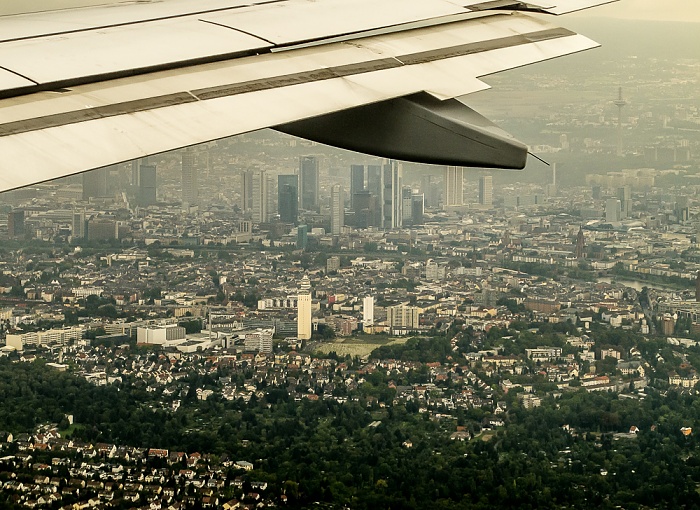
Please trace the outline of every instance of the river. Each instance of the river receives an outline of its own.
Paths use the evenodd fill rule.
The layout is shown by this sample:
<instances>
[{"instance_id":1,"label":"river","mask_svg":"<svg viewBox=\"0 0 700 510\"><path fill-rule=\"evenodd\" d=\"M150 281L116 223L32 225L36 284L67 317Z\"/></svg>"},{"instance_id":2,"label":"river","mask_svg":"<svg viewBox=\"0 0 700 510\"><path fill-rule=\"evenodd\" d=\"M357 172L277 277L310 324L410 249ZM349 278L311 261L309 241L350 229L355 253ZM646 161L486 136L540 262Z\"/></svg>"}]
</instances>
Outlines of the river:
<instances>
[{"instance_id":1,"label":"river","mask_svg":"<svg viewBox=\"0 0 700 510\"><path fill-rule=\"evenodd\" d=\"M673 286L665 285L649 281L629 279L617 277L598 277L595 282L602 283L618 283L634 289L640 292L645 286L651 289L655 289L673 291L683 290Z\"/></svg>"}]
</instances>

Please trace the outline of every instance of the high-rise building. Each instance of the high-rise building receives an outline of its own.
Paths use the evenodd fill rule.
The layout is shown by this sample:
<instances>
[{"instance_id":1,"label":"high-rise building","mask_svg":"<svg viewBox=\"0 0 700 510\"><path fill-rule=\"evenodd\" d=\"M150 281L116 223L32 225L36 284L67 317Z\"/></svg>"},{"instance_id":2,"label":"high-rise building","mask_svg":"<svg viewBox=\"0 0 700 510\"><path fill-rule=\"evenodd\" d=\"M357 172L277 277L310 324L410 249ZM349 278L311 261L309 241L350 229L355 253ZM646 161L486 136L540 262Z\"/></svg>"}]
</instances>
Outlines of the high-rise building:
<instances>
[{"instance_id":1,"label":"high-rise building","mask_svg":"<svg viewBox=\"0 0 700 510\"><path fill-rule=\"evenodd\" d=\"M384 200L384 173L381 165L367 165L367 184L365 189L370 195L369 201L371 205L368 209L368 213L365 226L373 226L382 228L384 220L383 206ZM361 210L365 207L360 207L356 210Z\"/></svg>"},{"instance_id":2,"label":"high-rise building","mask_svg":"<svg viewBox=\"0 0 700 510\"><path fill-rule=\"evenodd\" d=\"M84 210L80 211L74 210L72 216L72 237L76 239L84 238L86 233L86 216Z\"/></svg>"},{"instance_id":3,"label":"high-rise building","mask_svg":"<svg viewBox=\"0 0 700 510\"><path fill-rule=\"evenodd\" d=\"M391 328L413 330L419 327L420 308L403 303L405 304L387 307L387 322Z\"/></svg>"},{"instance_id":4,"label":"high-rise building","mask_svg":"<svg viewBox=\"0 0 700 510\"><path fill-rule=\"evenodd\" d=\"M625 219L629 217L631 212L631 186L622 186L617 189L617 197L620 201L621 207L621 218Z\"/></svg>"},{"instance_id":5,"label":"high-rise building","mask_svg":"<svg viewBox=\"0 0 700 510\"><path fill-rule=\"evenodd\" d=\"M689 217L689 201L687 196L677 196L674 208L674 214L679 222L684 222L688 221Z\"/></svg>"},{"instance_id":6,"label":"high-rise building","mask_svg":"<svg viewBox=\"0 0 700 510\"><path fill-rule=\"evenodd\" d=\"M318 159L314 156L304 156L300 158L299 167L299 189L298 193L300 198L300 208L306 210L312 210L318 207L320 183L319 174L319 164Z\"/></svg>"},{"instance_id":7,"label":"high-rise building","mask_svg":"<svg viewBox=\"0 0 700 510\"><path fill-rule=\"evenodd\" d=\"M155 164L145 164L141 163L139 170L138 199L138 204L145 207L157 204L156 195L157 172Z\"/></svg>"},{"instance_id":8,"label":"high-rise building","mask_svg":"<svg viewBox=\"0 0 700 510\"><path fill-rule=\"evenodd\" d=\"M139 172L140 160L136 159L131 161L131 185L136 189L139 185ZM143 158L146 159L148 158Z\"/></svg>"},{"instance_id":9,"label":"high-rise building","mask_svg":"<svg viewBox=\"0 0 700 510\"><path fill-rule=\"evenodd\" d=\"M270 209L270 199L269 195L270 191L270 187L269 182L270 178L264 169L255 172L253 178L252 217L253 221L259 223L265 223L269 221Z\"/></svg>"},{"instance_id":10,"label":"high-rise building","mask_svg":"<svg viewBox=\"0 0 700 510\"><path fill-rule=\"evenodd\" d=\"M605 220L609 222L617 222L621 221L621 201L615 198L610 198L606 201L605 212Z\"/></svg>"},{"instance_id":11,"label":"high-rise building","mask_svg":"<svg viewBox=\"0 0 700 510\"><path fill-rule=\"evenodd\" d=\"M480 177L479 184L479 204L486 206L492 206L493 202L493 189L492 176L489 175Z\"/></svg>"},{"instance_id":12,"label":"high-rise building","mask_svg":"<svg viewBox=\"0 0 700 510\"><path fill-rule=\"evenodd\" d=\"M336 235L340 234L344 225L344 196L342 187L339 185L333 185L331 192L331 234Z\"/></svg>"},{"instance_id":13,"label":"high-rise building","mask_svg":"<svg viewBox=\"0 0 700 510\"><path fill-rule=\"evenodd\" d=\"M83 192L83 200L88 200L91 198L108 196L108 177L109 169L106 167L89 171L82 174Z\"/></svg>"},{"instance_id":14,"label":"high-rise building","mask_svg":"<svg viewBox=\"0 0 700 510\"><path fill-rule=\"evenodd\" d=\"M582 228L580 228L576 239L575 254L576 258L580 259L585 257L585 239Z\"/></svg>"},{"instance_id":15,"label":"high-rise building","mask_svg":"<svg viewBox=\"0 0 700 510\"><path fill-rule=\"evenodd\" d=\"M376 202L376 197L366 190L354 194L353 198L354 226L358 228L367 228L371 226L376 226L375 220L376 212L373 204Z\"/></svg>"},{"instance_id":16,"label":"high-rise building","mask_svg":"<svg viewBox=\"0 0 700 510\"><path fill-rule=\"evenodd\" d=\"M383 166L383 192L382 209L383 229L401 228L403 223L402 203L402 167L401 163L395 160L386 160Z\"/></svg>"},{"instance_id":17,"label":"high-rise building","mask_svg":"<svg viewBox=\"0 0 700 510\"><path fill-rule=\"evenodd\" d=\"M412 225L419 225L423 224L424 213L425 205L425 199L423 193L414 193L411 198L411 221Z\"/></svg>"},{"instance_id":18,"label":"high-rise building","mask_svg":"<svg viewBox=\"0 0 700 510\"><path fill-rule=\"evenodd\" d=\"M245 212L251 211L253 207L253 190L254 170L248 170L241 173L242 210Z\"/></svg>"},{"instance_id":19,"label":"high-rise building","mask_svg":"<svg viewBox=\"0 0 700 510\"><path fill-rule=\"evenodd\" d=\"M433 175L426 174L422 176L421 181L421 190L424 195L425 204L424 202L425 207L437 207L439 204L439 189L437 184Z\"/></svg>"},{"instance_id":20,"label":"high-rise building","mask_svg":"<svg viewBox=\"0 0 700 510\"><path fill-rule=\"evenodd\" d=\"M367 165L367 185L366 190L372 194L376 196L381 197L383 192L383 176L382 167L379 165Z\"/></svg>"},{"instance_id":21,"label":"high-rise building","mask_svg":"<svg viewBox=\"0 0 700 510\"><path fill-rule=\"evenodd\" d=\"M351 165L350 190L350 195L351 209L355 212L354 202L356 192L357 193L365 191L365 169L364 165Z\"/></svg>"},{"instance_id":22,"label":"high-rise building","mask_svg":"<svg viewBox=\"0 0 700 510\"><path fill-rule=\"evenodd\" d=\"M296 224L298 219L298 175L278 175L278 212L280 216L280 220L284 223Z\"/></svg>"},{"instance_id":23,"label":"high-rise building","mask_svg":"<svg viewBox=\"0 0 700 510\"><path fill-rule=\"evenodd\" d=\"M363 298L363 323L364 327L369 327L374 325L374 298L371 296L367 296Z\"/></svg>"},{"instance_id":24,"label":"high-rise building","mask_svg":"<svg viewBox=\"0 0 700 510\"><path fill-rule=\"evenodd\" d=\"M311 340L312 326L311 293L311 287L309 279L305 274L301 281L297 301L297 310L298 314L297 321L297 337L301 340Z\"/></svg>"},{"instance_id":25,"label":"high-rise building","mask_svg":"<svg viewBox=\"0 0 700 510\"><path fill-rule=\"evenodd\" d=\"M407 225L412 224L412 199L413 191L410 186L403 186L401 192L401 201L402 225Z\"/></svg>"},{"instance_id":26,"label":"high-rise building","mask_svg":"<svg viewBox=\"0 0 700 510\"><path fill-rule=\"evenodd\" d=\"M16 209L11 211L8 215L8 233L11 238L16 238L24 236L25 232L25 211L20 209Z\"/></svg>"},{"instance_id":27,"label":"high-rise building","mask_svg":"<svg viewBox=\"0 0 700 510\"><path fill-rule=\"evenodd\" d=\"M198 176L196 166L196 155L193 149L186 149L181 154L182 186L182 203L189 206L198 204L199 202Z\"/></svg>"},{"instance_id":28,"label":"high-rise building","mask_svg":"<svg viewBox=\"0 0 700 510\"><path fill-rule=\"evenodd\" d=\"M296 245L297 249L305 250L307 246L308 242L308 225L299 225L297 228L297 241Z\"/></svg>"},{"instance_id":29,"label":"high-rise building","mask_svg":"<svg viewBox=\"0 0 700 510\"><path fill-rule=\"evenodd\" d=\"M443 179L444 192L443 207L459 206L464 206L463 195L463 188L464 170L462 167L450 166L446 166L444 172L444 181Z\"/></svg>"}]
</instances>

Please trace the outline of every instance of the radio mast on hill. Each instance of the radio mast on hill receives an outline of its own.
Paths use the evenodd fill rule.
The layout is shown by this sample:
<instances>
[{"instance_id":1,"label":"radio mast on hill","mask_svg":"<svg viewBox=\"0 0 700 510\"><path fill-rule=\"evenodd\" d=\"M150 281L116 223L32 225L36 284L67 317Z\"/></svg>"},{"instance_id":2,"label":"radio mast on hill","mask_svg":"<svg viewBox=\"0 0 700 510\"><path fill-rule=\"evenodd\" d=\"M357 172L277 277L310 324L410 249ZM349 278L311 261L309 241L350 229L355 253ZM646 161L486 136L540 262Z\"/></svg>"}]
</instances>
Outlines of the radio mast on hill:
<instances>
[{"instance_id":1,"label":"radio mast on hill","mask_svg":"<svg viewBox=\"0 0 700 510\"><path fill-rule=\"evenodd\" d=\"M622 128L622 108L628 104L623 98L622 87L619 87L618 99L615 100L614 103L618 108L617 145L617 156L623 156L623 141L622 137L623 133Z\"/></svg>"}]
</instances>

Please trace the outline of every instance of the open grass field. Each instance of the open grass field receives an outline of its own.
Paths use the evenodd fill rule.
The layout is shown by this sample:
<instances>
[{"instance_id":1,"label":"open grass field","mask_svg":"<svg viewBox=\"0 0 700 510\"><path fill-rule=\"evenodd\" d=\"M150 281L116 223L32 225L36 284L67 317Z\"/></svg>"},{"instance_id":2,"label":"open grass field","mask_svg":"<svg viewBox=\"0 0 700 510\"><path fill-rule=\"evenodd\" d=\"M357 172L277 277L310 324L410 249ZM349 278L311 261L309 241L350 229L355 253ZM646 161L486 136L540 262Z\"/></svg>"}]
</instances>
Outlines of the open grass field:
<instances>
[{"instance_id":1,"label":"open grass field","mask_svg":"<svg viewBox=\"0 0 700 510\"><path fill-rule=\"evenodd\" d=\"M365 336L342 339L337 339L332 342L317 343L313 349L316 352L327 354L331 352L335 352L340 356L346 355L363 357L367 356L375 349L384 345L405 344L409 337L400 337L402 338L382 336L364 335Z\"/></svg>"}]
</instances>

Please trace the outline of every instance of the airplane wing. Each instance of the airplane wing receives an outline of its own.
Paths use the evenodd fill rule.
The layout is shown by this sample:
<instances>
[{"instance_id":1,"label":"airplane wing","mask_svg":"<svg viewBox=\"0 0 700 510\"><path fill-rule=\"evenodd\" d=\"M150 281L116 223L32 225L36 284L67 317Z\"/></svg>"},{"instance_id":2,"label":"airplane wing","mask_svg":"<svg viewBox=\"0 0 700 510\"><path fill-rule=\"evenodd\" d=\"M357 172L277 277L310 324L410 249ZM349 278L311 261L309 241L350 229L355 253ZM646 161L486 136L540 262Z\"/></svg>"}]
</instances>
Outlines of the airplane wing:
<instances>
[{"instance_id":1,"label":"airplane wing","mask_svg":"<svg viewBox=\"0 0 700 510\"><path fill-rule=\"evenodd\" d=\"M256 0L171 0L110 3L106 5L0 16L0 192L149 155L268 127L339 146L382 156L431 163L520 168L524 167L526 147L454 98L489 88L480 78L486 75L598 46L593 41L520 11L560 14L601 4L606 0L556 0L546 6L508 0Z\"/></svg>"}]
</instances>

